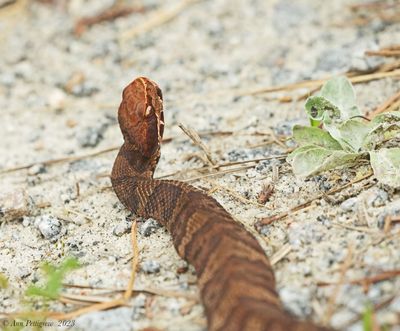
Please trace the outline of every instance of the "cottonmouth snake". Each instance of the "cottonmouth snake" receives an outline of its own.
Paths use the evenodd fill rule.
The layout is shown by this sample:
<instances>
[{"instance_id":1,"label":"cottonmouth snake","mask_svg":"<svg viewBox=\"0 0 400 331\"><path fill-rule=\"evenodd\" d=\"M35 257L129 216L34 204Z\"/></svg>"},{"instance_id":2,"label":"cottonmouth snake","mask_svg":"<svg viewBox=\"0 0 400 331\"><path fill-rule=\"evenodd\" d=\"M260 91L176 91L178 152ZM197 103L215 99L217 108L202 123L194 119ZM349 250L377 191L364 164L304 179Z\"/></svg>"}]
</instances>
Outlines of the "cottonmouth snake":
<instances>
[{"instance_id":1,"label":"cottonmouth snake","mask_svg":"<svg viewBox=\"0 0 400 331\"><path fill-rule=\"evenodd\" d=\"M202 300L207 318L209 331L328 331L328 328L320 327L308 322L297 321L284 311L276 291L273 271L267 257L255 238L224 209L216 200L190 185L174 180L154 180L153 174L160 156L160 145L163 133L164 125L162 92L155 82L143 77L138 77L124 89L122 101L118 111L118 119L124 140L114 164L111 177L113 187L120 201L130 210L138 216L157 219L167 228L172 237L174 245L179 255L193 265L196 271Z\"/></svg>"}]
</instances>

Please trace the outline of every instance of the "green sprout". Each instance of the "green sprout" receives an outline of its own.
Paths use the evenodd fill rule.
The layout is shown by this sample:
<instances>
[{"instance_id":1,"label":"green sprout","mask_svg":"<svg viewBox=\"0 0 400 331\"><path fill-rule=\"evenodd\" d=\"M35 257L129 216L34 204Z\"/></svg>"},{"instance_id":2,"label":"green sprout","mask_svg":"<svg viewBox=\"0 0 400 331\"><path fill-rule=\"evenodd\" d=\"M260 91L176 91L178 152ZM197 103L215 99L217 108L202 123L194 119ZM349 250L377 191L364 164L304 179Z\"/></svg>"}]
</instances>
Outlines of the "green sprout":
<instances>
[{"instance_id":1,"label":"green sprout","mask_svg":"<svg viewBox=\"0 0 400 331\"><path fill-rule=\"evenodd\" d=\"M47 317L45 313L35 311L37 306L37 301L30 298L34 297L37 299L41 299L43 304L42 307L47 308L50 300L58 299L60 293L62 288L62 284L68 272L69 272L80 267L78 260L74 258L67 258L61 262L58 266L52 265L50 263L46 262L41 265L41 269L45 275L45 279L42 286L30 285L25 293L26 297L31 300L22 300L24 304L28 304L28 309L25 313L17 315L18 317L4 321L0 321L4 331L18 331L27 329L29 326L29 330L38 331L43 330ZM6 288L8 283L7 277L0 273L0 288Z\"/></svg>"},{"instance_id":2,"label":"green sprout","mask_svg":"<svg viewBox=\"0 0 400 331\"><path fill-rule=\"evenodd\" d=\"M38 296L44 299L48 300L48 299L52 300L57 299L62 288L62 283L67 273L71 271L80 267L79 262L74 258L66 258L59 266L55 266L48 263L47 262L42 265L41 268L47 279L44 286L39 287L35 285L30 285L26 291L26 296Z\"/></svg>"},{"instance_id":3,"label":"green sprout","mask_svg":"<svg viewBox=\"0 0 400 331\"><path fill-rule=\"evenodd\" d=\"M4 274L0 273L0 289L6 289L8 286L8 280L6 276Z\"/></svg>"},{"instance_id":4,"label":"green sprout","mask_svg":"<svg viewBox=\"0 0 400 331\"><path fill-rule=\"evenodd\" d=\"M293 139L300 146L287 156L287 161L291 164L295 175L304 177L314 175L321 172L337 168L342 168L370 162L376 178L384 184L394 187L400 187L400 150L398 146L400 142L400 111L389 112L378 115L370 121L364 118L356 104L355 92L351 83L346 77L336 77L325 83L318 95L309 97L304 106L312 126L295 125L293 129Z\"/></svg>"}]
</instances>

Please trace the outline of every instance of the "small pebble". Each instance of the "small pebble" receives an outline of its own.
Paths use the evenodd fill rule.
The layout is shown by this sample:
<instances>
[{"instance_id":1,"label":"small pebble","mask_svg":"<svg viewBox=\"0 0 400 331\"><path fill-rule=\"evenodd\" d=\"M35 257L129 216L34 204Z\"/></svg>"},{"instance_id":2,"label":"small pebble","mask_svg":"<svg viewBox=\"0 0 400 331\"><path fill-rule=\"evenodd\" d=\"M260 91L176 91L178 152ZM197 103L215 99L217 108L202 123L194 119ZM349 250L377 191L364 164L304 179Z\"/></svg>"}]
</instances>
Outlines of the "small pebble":
<instances>
[{"instance_id":1,"label":"small pebble","mask_svg":"<svg viewBox=\"0 0 400 331\"><path fill-rule=\"evenodd\" d=\"M88 127L84 129L81 130L77 135L78 142L81 147L93 147L97 146L99 142L103 139L104 128L102 124L101 126L95 127Z\"/></svg>"},{"instance_id":2,"label":"small pebble","mask_svg":"<svg viewBox=\"0 0 400 331\"><path fill-rule=\"evenodd\" d=\"M42 215L37 217L35 221L35 225L38 229L45 239L54 239L60 234L62 227L62 225L60 221L56 218L50 215L46 214L47 215Z\"/></svg>"},{"instance_id":3,"label":"small pebble","mask_svg":"<svg viewBox=\"0 0 400 331\"><path fill-rule=\"evenodd\" d=\"M31 217L24 216L23 219L22 224L24 227L28 227L31 223L32 219Z\"/></svg>"},{"instance_id":4,"label":"small pebble","mask_svg":"<svg viewBox=\"0 0 400 331\"><path fill-rule=\"evenodd\" d=\"M161 227L159 223L155 220L151 218L149 218L140 226L139 231L140 234L146 237L148 237L153 233L155 233L157 229Z\"/></svg>"},{"instance_id":5,"label":"small pebble","mask_svg":"<svg viewBox=\"0 0 400 331\"><path fill-rule=\"evenodd\" d=\"M131 224L127 222L120 222L114 227L113 232L114 235L119 237L126 233L129 233L131 228Z\"/></svg>"},{"instance_id":6,"label":"small pebble","mask_svg":"<svg viewBox=\"0 0 400 331\"><path fill-rule=\"evenodd\" d=\"M366 197L365 198L368 205L374 207L380 207L385 205L389 198L389 196L387 192L381 189L372 189L366 193Z\"/></svg>"},{"instance_id":7,"label":"small pebble","mask_svg":"<svg viewBox=\"0 0 400 331\"><path fill-rule=\"evenodd\" d=\"M17 276L21 279L23 279L27 277L31 274L32 270L30 268L23 266L22 267L18 267Z\"/></svg>"},{"instance_id":8,"label":"small pebble","mask_svg":"<svg viewBox=\"0 0 400 331\"><path fill-rule=\"evenodd\" d=\"M66 95L65 94L62 90L58 89L55 90L49 93L47 100L47 104L53 109L60 109L64 108L65 104Z\"/></svg>"},{"instance_id":9,"label":"small pebble","mask_svg":"<svg viewBox=\"0 0 400 331\"><path fill-rule=\"evenodd\" d=\"M34 165L28 169L28 175L32 176L44 173L46 172L46 168L45 168L44 164L36 164Z\"/></svg>"},{"instance_id":10,"label":"small pebble","mask_svg":"<svg viewBox=\"0 0 400 331\"><path fill-rule=\"evenodd\" d=\"M147 260L141 264L141 268L144 272L149 273L158 273L160 270L160 266L159 262L152 260Z\"/></svg>"},{"instance_id":11,"label":"small pebble","mask_svg":"<svg viewBox=\"0 0 400 331\"><path fill-rule=\"evenodd\" d=\"M331 323L333 327L339 328L341 327L356 316L353 312L345 310L340 310L336 312L335 312L332 317L331 319Z\"/></svg>"},{"instance_id":12,"label":"small pebble","mask_svg":"<svg viewBox=\"0 0 400 331\"><path fill-rule=\"evenodd\" d=\"M358 203L358 199L357 197L353 197L346 200L341 203L340 207L343 212L350 212L355 211L356 208Z\"/></svg>"},{"instance_id":13,"label":"small pebble","mask_svg":"<svg viewBox=\"0 0 400 331\"><path fill-rule=\"evenodd\" d=\"M292 313L297 316L308 316L311 312L311 308L307 304L310 300L311 296L310 289L306 288L296 288L284 287L279 290L279 294L283 303L288 310Z\"/></svg>"}]
</instances>

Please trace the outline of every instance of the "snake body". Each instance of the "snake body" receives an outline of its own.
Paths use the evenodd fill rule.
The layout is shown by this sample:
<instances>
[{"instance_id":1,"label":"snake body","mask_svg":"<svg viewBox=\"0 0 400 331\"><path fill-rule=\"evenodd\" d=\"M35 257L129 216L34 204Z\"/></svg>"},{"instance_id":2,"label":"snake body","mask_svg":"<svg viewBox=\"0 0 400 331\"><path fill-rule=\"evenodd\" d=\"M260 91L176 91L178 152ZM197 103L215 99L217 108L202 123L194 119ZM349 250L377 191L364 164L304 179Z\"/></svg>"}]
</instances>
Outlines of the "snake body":
<instances>
[{"instance_id":1,"label":"snake body","mask_svg":"<svg viewBox=\"0 0 400 331\"><path fill-rule=\"evenodd\" d=\"M307 322L297 321L284 311L275 287L274 274L268 259L255 238L240 224L213 198L185 183L173 180L154 180L153 174L160 156L160 146L164 127L163 104L162 92L155 82L141 76L124 88L122 101L118 111L118 119L124 140L114 164L111 177L113 187L120 201L137 216L156 219L167 228L172 237L174 246L180 256L194 266L198 279L198 284L207 319L209 331L325 331L330 330Z\"/></svg>"}]
</instances>

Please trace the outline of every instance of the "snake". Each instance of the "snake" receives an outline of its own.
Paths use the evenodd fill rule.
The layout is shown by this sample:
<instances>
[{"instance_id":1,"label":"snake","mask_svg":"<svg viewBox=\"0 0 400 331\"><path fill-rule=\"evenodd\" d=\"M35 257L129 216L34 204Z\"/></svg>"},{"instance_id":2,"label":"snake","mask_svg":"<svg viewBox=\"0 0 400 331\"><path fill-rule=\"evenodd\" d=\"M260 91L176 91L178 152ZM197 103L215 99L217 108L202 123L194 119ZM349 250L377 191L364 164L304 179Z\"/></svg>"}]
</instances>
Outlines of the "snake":
<instances>
[{"instance_id":1,"label":"snake","mask_svg":"<svg viewBox=\"0 0 400 331\"><path fill-rule=\"evenodd\" d=\"M194 267L201 298L207 320L208 331L328 331L332 329L294 318L285 310L277 292L274 273L268 258L256 238L237 221L212 197L200 190L182 181L153 179L153 175L160 157L160 149L164 128L163 94L160 88L155 82L145 77L137 77L123 90L121 103L118 110L118 120L124 141L118 153L113 166L111 176L112 186L118 198L126 208L139 217L155 219L166 227L172 238L173 244L179 256Z\"/></svg>"}]
</instances>

